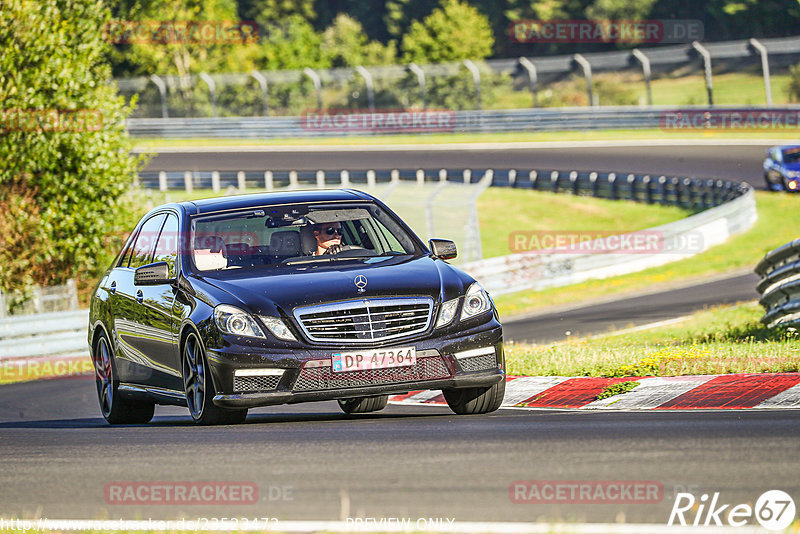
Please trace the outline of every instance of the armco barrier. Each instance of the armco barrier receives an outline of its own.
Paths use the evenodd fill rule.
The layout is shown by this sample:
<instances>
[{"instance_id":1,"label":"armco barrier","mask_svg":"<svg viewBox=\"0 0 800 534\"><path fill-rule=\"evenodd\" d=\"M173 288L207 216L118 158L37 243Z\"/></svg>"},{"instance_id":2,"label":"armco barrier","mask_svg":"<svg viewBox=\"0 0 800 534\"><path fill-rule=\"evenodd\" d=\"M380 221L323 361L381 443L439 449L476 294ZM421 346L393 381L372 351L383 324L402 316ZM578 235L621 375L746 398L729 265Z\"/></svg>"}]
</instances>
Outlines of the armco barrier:
<instances>
[{"instance_id":1,"label":"armco barrier","mask_svg":"<svg viewBox=\"0 0 800 534\"><path fill-rule=\"evenodd\" d=\"M88 309L74 311L46 313L31 315L16 315L0 319L0 361L11 359L61 355L89 354L87 341Z\"/></svg>"},{"instance_id":2,"label":"armco barrier","mask_svg":"<svg viewBox=\"0 0 800 534\"><path fill-rule=\"evenodd\" d=\"M463 264L461 268L470 273L492 294L497 295L528 289L540 289L567 285L590 279L605 278L639 271L682 259L704 251L727 240L732 235L746 230L754 224L757 218L754 191L746 184L735 184L730 191L731 201L727 194L720 197L727 200L711 208L681 220L657 227L647 229L645 233L658 239L657 251L646 253L557 253L525 252ZM589 251L594 248L590 241L585 246ZM684 194L678 189L677 196ZM691 193L687 191L686 196L691 197Z\"/></svg>"},{"instance_id":3,"label":"armco barrier","mask_svg":"<svg viewBox=\"0 0 800 534\"><path fill-rule=\"evenodd\" d=\"M455 111L451 114L452 122L446 129L434 128L431 133L453 132L462 133L523 132L606 129L663 129L671 131L715 129L726 125L731 126L731 116L739 115L738 129L773 131L797 131L800 106L785 106L781 108L737 107L666 107L611 106L599 108L562 108L468 111ZM425 133L418 130L405 130L401 127L388 131L380 129L367 130L349 127L318 129L306 127L301 117L222 117L218 118L132 118L127 121L128 132L133 137L162 138L238 138L261 139L337 137L413 133ZM675 118L687 113L691 116L691 123L683 123ZM704 113L720 119L707 121L700 120ZM763 115L769 119L759 122L758 117ZM780 116L780 120L774 122L768 118Z\"/></svg>"},{"instance_id":4,"label":"armco barrier","mask_svg":"<svg viewBox=\"0 0 800 534\"><path fill-rule=\"evenodd\" d=\"M769 252L765 256L756 266L755 272L763 278L757 286L757 290L762 296L759 303L765 308L766 313L761 319L763 323L771 327L783 324L800 324L800 239L797 239Z\"/></svg>"}]
</instances>

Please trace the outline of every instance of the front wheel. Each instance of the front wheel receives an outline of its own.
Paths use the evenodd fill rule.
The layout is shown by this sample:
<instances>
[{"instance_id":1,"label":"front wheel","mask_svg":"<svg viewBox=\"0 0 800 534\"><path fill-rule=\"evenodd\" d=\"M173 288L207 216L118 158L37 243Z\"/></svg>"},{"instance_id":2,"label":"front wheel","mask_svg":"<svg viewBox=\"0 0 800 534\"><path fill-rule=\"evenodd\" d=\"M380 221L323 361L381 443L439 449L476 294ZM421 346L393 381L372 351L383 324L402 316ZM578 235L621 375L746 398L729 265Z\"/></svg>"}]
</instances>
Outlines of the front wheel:
<instances>
[{"instance_id":1,"label":"front wheel","mask_svg":"<svg viewBox=\"0 0 800 534\"><path fill-rule=\"evenodd\" d=\"M505 391L505 381L504 379L491 386L487 387L461 388L457 389L444 389L443 393L448 406L457 414L483 414L492 412L498 409L502 403Z\"/></svg>"},{"instance_id":2,"label":"front wheel","mask_svg":"<svg viewBox=\"0 0 800 534\"><path fill-rule=\"evenodd\" d=\"M182 369L187 405L194 422L202 425L235 424L244 422L247 415L247 409L239 410L223 409L213 404L213 385L204 349L195 333L189 333L183 345Z\"/></svg>"},{"instance_id":3,"label":"front wheel","mask_svg":"<svg viewBox=\"0 0 800 534\"><path fill-rule=\"evenodd\" d=\"M388 395L380 395L382 396L362 397L338 400L339 406L344 412L348 414L365 413L377 411L381 410L387 406L388 402Z\"/></svg>"},{"instance_id":4,"label":"front wheel","mask_svg":"<svg viewBox=\"0 0 800 534\"><path fill-rule=\"evenodd\" d=\"M143 424L149 422L154 414L155 405L151 403L122 398L118 393L118 386L119 382L116 376L113 359L107 336L102 332L99 337L94 347L92 356L96 377L96 385L100 407L103 416L109 424Z\"/></svg>"}]
</instances>

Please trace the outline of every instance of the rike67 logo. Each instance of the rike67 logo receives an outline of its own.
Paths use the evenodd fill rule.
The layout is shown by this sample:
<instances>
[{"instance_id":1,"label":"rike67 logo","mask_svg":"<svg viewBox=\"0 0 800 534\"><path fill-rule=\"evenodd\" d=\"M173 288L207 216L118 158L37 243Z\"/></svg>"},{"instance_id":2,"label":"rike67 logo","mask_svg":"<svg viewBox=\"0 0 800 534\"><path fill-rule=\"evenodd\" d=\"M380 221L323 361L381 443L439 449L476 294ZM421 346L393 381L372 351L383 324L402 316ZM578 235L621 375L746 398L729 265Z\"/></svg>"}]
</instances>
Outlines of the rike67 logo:
<instances>
[{"instance_id":1,"label":"rike67 logo","mask_svg":"<svg viewBox=\"0 0 800 534\"><path fill-rule=\"evenodd\" d=\"M796 514L795 504L791 496L780 490L769 490L759 496L754 506L747 504L740 504L734 505L720 501L720 493L716 492L712 495L702 494L698 500L692 493L678 493L669 518L668 525L693 526L722 526L726 523L731 526L738 527L757 522L765 529L775 531L786 529L794 521Z\"/></svg>"}]
</instances>

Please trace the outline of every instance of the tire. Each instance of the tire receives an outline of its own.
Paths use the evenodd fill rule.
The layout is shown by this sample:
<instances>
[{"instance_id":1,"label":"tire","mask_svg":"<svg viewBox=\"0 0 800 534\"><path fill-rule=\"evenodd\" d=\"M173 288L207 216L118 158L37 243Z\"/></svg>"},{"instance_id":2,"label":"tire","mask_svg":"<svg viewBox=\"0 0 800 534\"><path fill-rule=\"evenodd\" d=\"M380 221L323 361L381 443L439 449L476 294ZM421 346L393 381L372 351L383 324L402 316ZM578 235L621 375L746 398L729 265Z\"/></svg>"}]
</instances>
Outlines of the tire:
<instances>
[{"instance_id":1,"label":"tire","mask_svg":"<svg viewBox=\"0 0 800 534\"><path fill-rule=\"evenodd\" d=\"M380 395L382 396L365 397L361 397L346 399L342 399L338 400L339 406L345 413L350 414L367 413L381 410L387 406L388 402L388 395Z\"/></svg>"},{"instance_id":2,"label":"tire","mask_svg":"<svg viewBox=\"0 0 800 534\"><path fill-rule=\"evenodd\" d=\"M102 331L93 349L92 358L95 368L97 393L102 415L109 424L146 424L153 418L155 407L154 403L122 398L118 393L119 381L116 374L115 364L109 342L105 333Z\"/></svg>"},{"instance_id":3,"label":"tire","mask_svg":"<svg viewBox=\"0 0 800 534\"><path fill-rule=\"evenodd\" d=\"M460 415L475 414L484 414L492 412L498 409L503 401L505 390L505 379L489 387L462 388L456 389L447 389L443 390L444 397L448 405L455 413Z\"/></svg>"},{"instance_id":4,"label":"tire","mask_svg":"<svg viewBox=\"0 0 800 534\"><path fill-rule=\"evenodd\" d=\"M244 422L247 415L247 409L239 410L233 410L221 408L213 404L214 389L204 348L197 335L192 331L185 339L182 349L182 373L187 404L191 415L195 423L202 425L237 424Z\"/></svg>"}]
</instances>

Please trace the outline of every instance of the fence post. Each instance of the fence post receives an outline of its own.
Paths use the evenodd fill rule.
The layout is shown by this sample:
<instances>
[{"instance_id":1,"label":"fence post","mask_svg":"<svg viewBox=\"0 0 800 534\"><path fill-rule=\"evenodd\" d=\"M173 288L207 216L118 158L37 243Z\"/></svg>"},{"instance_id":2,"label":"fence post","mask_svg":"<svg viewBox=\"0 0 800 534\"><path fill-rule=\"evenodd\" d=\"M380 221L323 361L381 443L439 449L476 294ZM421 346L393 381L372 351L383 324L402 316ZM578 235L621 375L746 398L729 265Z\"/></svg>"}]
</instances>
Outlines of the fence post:
<instances>
[{"instance_id":1,"label":"fence post","mask_svg":"<svg viewBox=\"0 0 800 534\"><path fill-rule=\"evenodd\" d=\"M529 178L531 185L531 189L536 190L537 189L538 173L536 170L531 170L529 174Z\"/></svg>"},{"instance_id":2,"label":"fence post","mask_svg":"<svg viewBox=\"0 0 800 534\"><path fill-rule=\"evenodd\" d=\"M346 170L342 170L340 174L340 179L341 185L342 187L346 187L350 185L349 173L350 172Z\"/></svg>"},{"instance_id":3,"label":"fence post","mask_svg":"<svg viewBox=\"0 0 800 534\"><path fill-rule=\"evenodd\" d=\"M627 177L627 181L629 185L629 199L632 200L636 200L635 181L635 175L630 173Z\"/></svg>"},{"instance_id":4,"label":"fence post","mask_svg":"<svg viewBox=\"0 0 800 534\"><path fill-rule=\"evenodd\" d=\"M462 174L463 178L463 183L466 184L470 184L471 182L471 169L464 169Z\"/></svg>"},{"instance_id":5,"label":"fence post","mask_svg":"<svg viewBox=\"0 0 800 534\"><path fill-rule=\"evenodd\" d=\"M312 69L306 66L303 71L305 75L310 78L315 88L316 95L317 101L317 110L322 111L321 81L319 75Z\"/></svg>"},{"instance_id":6,"label":"fence post","mask_svg":"<svg viewBox=\"0 0 800 534\"><path fill-rule=\"evenodd\" d=\"M649 59L645 54L638 49L633 49L632 52L633 57L637 59L642 65L644 79L646 87L647 103L648 107L653 105L651 86L651 67Z\"/></svg>"},{"instance_id":7,"label":"fence post","mask_svg":"<svg viewBox=\"0 0 800 534\"><path fill-rule=\"evenodd\" d=\"M298 175L297 171L293 170L289 172L289 188L292 189L297 189L299 185L298 179Z\"/></svg>"},{"instance_id":8,"label":"fence post","mask_svg":"<svg viewBox=\"0 0 800 534\"><path fill-rule=\"evenodd\" d=\"M321 189L325 188L326 185L325 180L325 172L319 169L316 173L316 179L317 187Z\"/></svg>"},{"instance_id":9,"label":"fence post","mask_svg":"<svg viewBox=\"0 0 800 534\"><path fill-rule=\"evenodd\" d=\"M376 186L376 174L374 170L368 170L366 175L367 181L367 186L371 188Z\"/></svg>"},{"instance_id":10,"label":"fence post","mask_svg":"<svg viewBox=\"0 0 800 534\"><path fill-rule=\"evenodd\" d=\"M538 77L535 65L524 56L518 59L518 63L526 70L529 80L529 85L533 98L533 106L534 108L538 107Z\"/></svg>"},{"instance_id":11,"label":"fence post","mask_svg":"<svg viewBox=\"0 0 800 534\"><path fill-rule=\"evenodd\" d=\"M591 65L582 54L574 54L573 59L582 69L586 82L586 86L588 101L589 99L588 106L594 107L595 105L592 84L592 70Z\"/></svg>"},{"instance_id":12,"label":"fence post","mask_svg":"<svg viewBox=\"0 0 800 534\"><path fill-rule=\"evenodd\" d=\"M415 63L411 62L408 66L408 68L417 78L421 98L423 106L423 110L427 110L426 93L426 80L424 70Z\"/></svg>"},{"instance_id":13,"label":"fence post","mask_svg":"<svg viewBox=\"0 0 800 534\"><path fill-rule=\"evenodd\" d=\"M256 70L251 71L250 75L256 80L260 87L262 92L262 112L263 116L269 116L268 95L268 83L266 77L260 72Z\"/></svg>"},{"instance_id":14,"label":"fence post","mask_svg":"<svg viewBox=\"0 0 800 534\"><path fill-rule=\"evenodd\" d=\"M609 198L613 200L617 200L617 194L616 173L609 173L607 179L610 185Z\"/></svg>"},{"instance_id":15,"label":"fence post","mask_svg":"<svg viewBox=\"0 0 800 534\"><path fill-rule=\"evenodd\" d=\"M184 174L184 186L187 193L192 193L193 191L193 177L191 171L185 171Z\"/></svg>"},{"instance_id":16,"label":"fence post","mask_svg":"<svg viewBox=\"0 0 800 534\"><path fill-rule=\"evenodd\" d=\"M162 118L169 118L168 114L167 97L166 85L163 79L153 73L149 78L157 88L159 92L161 101L162 113Z\"/></svg>"},{"instance_id":17,"label":"fence post","mask_svg":"<svg viewBox=\"0 0 800 534\"><path fill-rule=\"evenodd\" d=\"M163 192L167 191L167 181L166 172L164 171L159 171L158 177L159 185L159 189L162 193Z\"/></svg>"},{"instance_id":18,"label":"fence post","mask_svg":"<svg viewBox=\"0 0 800 534\"><path fill-rule=\"evenodd\" d=\"M419 168L416 172L416 179L417 185L421 186L424 185L425 181L425 174L423 170Z\"/></svg>"},{"instance_id":19,"label":"fence post","mask_svg":"<svg viewBox=\"0 0 800 534\"><path fill-rule=\"evenodd\" d=\"M274 188L274 179L273 172L271 171L265 171L264 176L264 185L266 190L271 192Z\"/></svg>"},{"instance_id":20,"label":"fence post","mask_svg":"<svg viewBox=\"0 0 800 534\"><path fill-rule=\"evenodd\" d=\"M79 304L77 287L75 279L68 279L66 283L67 289L68 290L69 308L71 310L79 310Z\"/></svg>"},{"instance_id":21,"label":"fence post","mask_svg":"<svg viewBox=\"0 0 800 534\"><path fill-rule=\"evenodd\" d=\"M772 97L770 72L767 49L761 42L754 38L750 38L749 42L752 48L761 55L762 72L765 86L766 96L766 102L767 106L772 106Z\"/></svg>"},{"instance_id":22,"label":"fence post","mask_svg":"<svg viewBox=\"0 0 800 534\"><path fill-rule=\"evenodd\" d=\"M552 171L550 176L552 192L557 193L558 191L559 172L557 171Z\"/></svg>"},{"instance_id":23,"label":"fence post","mask_svg":"<svg viewBox=\"0 0 800 534\"><path fill-rule=\"evenodd\" d=\"M244 171L238 171L237 176L237 184L238 190L243 193L246 189L246 176Z\"/></svg>"},{"instance_id":24,"label":"fence post","mask_svg":"<svg viewBox=\"0 0 800 534\"><path fill-rule=\"evenodd\" d=\"M199 78L205 82L208 87L209 91L210 98L212 106L212 111L213 117L218 117L216 98L216 86L214 81L207 73L203 72L199 74Z\"/></svg>"},{"instance_id":25,"label":"fence post","mask_svg":"<svg viewBox=\"0 0 800 534\"><path fill-rule=\"evenodd\" d=\"M595 197L597 196L598 188L597 177L598 179L598 173L594 171L590 173L589 178L592 188L592 196Z\"/></svg>"},{"instance_id":26,"label":"fence post","mask_svg":"<svg viewBox=\"0 0 800 534\"><path fill-rule=\"evenodd\" d=\"M220 175L218 171L213 171L212 174L212 189L215 193L219 193L220 191Z\"/></svg>"},{"instance_id":27,"label":"fence post","mask_svg":"<svg viewBox=\"0 0 800 534\"><path fill-rule=\"evenodd\" d=\"M481 80L480 73L478 68L472 60L466 59L463 62L464 66L469 70L472 75L475 89L476 110L482 110L481 97L481 89L480 84Z\"/></svg>"},{"instance_id":28,"label":"fence post","mask_svg":"<svg viewBox=\"0 0 800 534\"><path fill-rule=\"evenodd\" d=\"M652 199L651 178L648 174L643 177L643 182L645 189L644 188L645 195L645 199L648 204L652 204Z\"/></svg>"},{"instance_id":29,"label":"fence post","mask_svg":"<svg viewBox=\"0 0 800 534\"><path fill-rule=\"evenodd\" d=\"M711 57L709 51L702 45L697 40L692 43L693 48L702 56L704 64L705 81L708 97L708 102L710 107L713 107L713 85L711 65Z\"/></svg>"},{"instance_id":30,"label":"fence post","mask_svg":"<svg viewBox=\"0 0 800 534\"><path fill-rule=\"evenodd\" d=\"M391 181L393 183L399 183L400 179L399 175L399 171L396 169L392 169L390 173Z\"/></svg>"},{"instance_id":31,"label":"fence post","mask_svg":"<svg viewBox=\"0 0 800 534\"><path fill-rule=\"evenodd\" d=\"M355 67L355 70L364 78L366 85L368 97L368 105L371 113L375 111L374 92L373 79L371 75L368 70L364 67L359 65Z\"/></svg>"},{"instance_id":32,"label":"fence post","mask_svg":"<svg viewBox=\"0 0 800 534\"><path fill-rule=\"evenodd\" d=\"M515 169L511 169L508 174L509 184L510 187L516 187L516 184L517 172Z\"/></svg>"},{"instance_id":33,"label":"fence post","mask_svg":"<svg viewBox=\"0 0 800 534\"><path fill-rule=\"evenodd\" d=\"M440 182L446 182L447 180L447 176L448 174L446 169L440 169L439 174L439 178Z\"/></svg>"},{"instance_id":34,"label":"fence post","mask_svg":"<svg viewBox=\"0 0 800 534\"><path fill-rule=\"evenodd\" d=\"M571 184L572 195L577 195L579 192L578 173L575 171L571 171L569 177Z\"/></svg>"}]
</instances>

